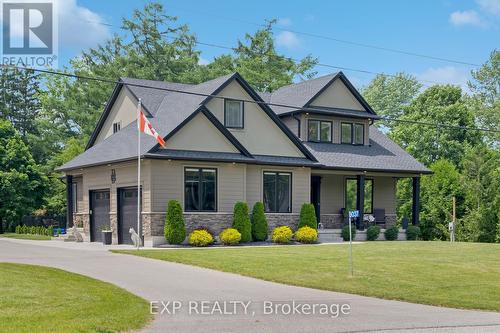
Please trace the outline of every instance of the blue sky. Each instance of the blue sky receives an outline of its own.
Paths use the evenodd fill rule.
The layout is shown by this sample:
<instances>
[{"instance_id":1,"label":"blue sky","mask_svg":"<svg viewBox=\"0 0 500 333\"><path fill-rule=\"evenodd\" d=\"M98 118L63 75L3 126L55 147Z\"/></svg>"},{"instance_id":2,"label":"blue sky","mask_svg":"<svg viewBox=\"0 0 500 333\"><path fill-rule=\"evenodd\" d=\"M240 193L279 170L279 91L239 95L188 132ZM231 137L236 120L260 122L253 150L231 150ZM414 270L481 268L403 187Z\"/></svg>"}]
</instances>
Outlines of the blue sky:
<instances>
[{"instance_id":1,"label":"blue sky","mask_svg":"<svg viewBox=\"0 0 500 333\"><path fill-rule=\"evenodd\" d=\"M439 0L404 1L389 0L369 1L259 1L222 1L162 0L169 15L177 16L180 23L186 23L201 42L235 46L237 38L243 38L246 32L253 33L264 20L274 18L279 20L276 40L279 51L288 56L298 58L311 54L319 58L321 63L388 73L403 71L414 74L420 79L464 85L474 67L377 50L296 34L285 29L327 36L335 38L479 64L484 63L493 49L500 47L500 0L479 0L461 1ZM64 65L70 58L79 54L82 49L95 46L115 33L121 33L119 28L122 16L130 16L134 8L142 8L146 1L116 0L57 0L59 4L59 66ZM345 71L346 75L359 87L367 83L374 75ZM210 61L215 56L228 51L200 45L203 61ZM335 70L317 67L318 74L325 74ZM94 23L101 22L112 26Z\"/></svg>"}]
</instances>

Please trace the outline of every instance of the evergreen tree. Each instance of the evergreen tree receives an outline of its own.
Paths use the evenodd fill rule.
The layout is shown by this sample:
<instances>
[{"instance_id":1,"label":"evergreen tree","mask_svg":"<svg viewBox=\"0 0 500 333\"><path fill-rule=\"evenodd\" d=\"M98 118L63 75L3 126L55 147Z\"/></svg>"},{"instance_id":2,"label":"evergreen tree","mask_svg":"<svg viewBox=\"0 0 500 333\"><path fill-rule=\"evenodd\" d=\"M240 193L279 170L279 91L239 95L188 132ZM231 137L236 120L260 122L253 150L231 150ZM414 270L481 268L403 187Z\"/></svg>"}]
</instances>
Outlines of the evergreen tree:
<instances>
[{"instance_id":1,"label":"evergreen tree","mask_svg":"<svg viewBox=\"0 0 500 333\"><path fill-rule=\"evenodd\" d=\"M314 229L317 229L317 220L314 205L313 205L309 203L304 203L301 208L299 221L298 228L299 229L302 227L307 226Z\"/></svg>"},{"instance_id":2,"label":"evergreen tree","mask_svg":"<svg viewBox=\"0 0 500 333\"><path fill-rule=\"evenodd\" d=\"M232 227L237 230L241 233L241 243L250 242L252 239L252 227L249 216L248 205L243 202L237 202L234 207L233 220Z\"/></svg>"},{"instance_id":3,"label":"evergreen tree","mask_svg":"<svg viewBox=\"0 0 500 333\"><path fill-rule=\"evenodd\" d=\"M254 241L265 241L268 237L268 225L264 210L264 206L262 202L256 202L254 205L252 215L252 235Z\"/></svg>"}]
</instances>

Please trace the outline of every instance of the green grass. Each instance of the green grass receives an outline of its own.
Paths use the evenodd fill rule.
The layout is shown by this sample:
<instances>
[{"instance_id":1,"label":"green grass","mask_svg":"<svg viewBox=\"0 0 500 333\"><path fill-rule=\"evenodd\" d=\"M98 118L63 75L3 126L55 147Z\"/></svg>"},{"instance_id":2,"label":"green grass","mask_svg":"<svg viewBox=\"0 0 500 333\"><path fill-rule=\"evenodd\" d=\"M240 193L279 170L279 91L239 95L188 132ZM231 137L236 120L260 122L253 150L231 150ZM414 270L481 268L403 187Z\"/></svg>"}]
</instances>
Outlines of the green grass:
<instances>
[{"instance_id":1,"label":"green grass","mask_svg":"<svg viewBox=\"0 0 500 333\"><path fill-rule=\"evenodd\" d=\"M143 327L151 320L148 303L144 300L122 289L107 283L80 275L53 268L29 265L5 263L0 263L0 332L55 332L114 332L127 331Z\"/></svg>"},{"instance_id":2,"label":"green grass","mask_svg":"<svg viewBox=\"0 0 500 333\"><path fill-rule=\"evenodd\" d=\"M6 233L4 234L0 234L0 239L1 237L8 238L22 239L29 240L50 240L51 238L50 236L42 235L26 234Z\"/></svg>"},{"instance_id":3,"label":"green grass","mask_svg":"<svg viewBox=\"0 0 500 333\"><path fill-rule=\"evenodd\" d=\"M500 311L500 244L458 243L452 244L445 242L368 242L353 246L354 268L354 277L350 277L348 266L348 245L342 245L259 247L245 247L210 249L192 249L124 251L112 251L204 267L287 284L411 302L459 308Z\"/></svg>"}]
</instances>

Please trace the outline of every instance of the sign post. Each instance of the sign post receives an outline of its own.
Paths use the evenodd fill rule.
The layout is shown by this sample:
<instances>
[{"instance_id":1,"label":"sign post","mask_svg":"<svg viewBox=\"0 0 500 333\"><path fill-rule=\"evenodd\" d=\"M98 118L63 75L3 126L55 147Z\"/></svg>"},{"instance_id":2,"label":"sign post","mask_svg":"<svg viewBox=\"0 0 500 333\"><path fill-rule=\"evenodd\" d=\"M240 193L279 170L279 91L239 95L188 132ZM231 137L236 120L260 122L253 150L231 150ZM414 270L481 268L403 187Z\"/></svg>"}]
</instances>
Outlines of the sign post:
<instances>
[{"instance_id":1,"label":"sign post","mask_svg":"<svg viewBox=\"0 0 500 333\"><path fill-rule=\"evenodd\" d=\"M359 216L359 211L357 210L355 211L349 211L349 248L349 253L350 271L352 277L353 275L353 265L352 246L352 218L358 218Z\"/></svg>"}]
</instances>

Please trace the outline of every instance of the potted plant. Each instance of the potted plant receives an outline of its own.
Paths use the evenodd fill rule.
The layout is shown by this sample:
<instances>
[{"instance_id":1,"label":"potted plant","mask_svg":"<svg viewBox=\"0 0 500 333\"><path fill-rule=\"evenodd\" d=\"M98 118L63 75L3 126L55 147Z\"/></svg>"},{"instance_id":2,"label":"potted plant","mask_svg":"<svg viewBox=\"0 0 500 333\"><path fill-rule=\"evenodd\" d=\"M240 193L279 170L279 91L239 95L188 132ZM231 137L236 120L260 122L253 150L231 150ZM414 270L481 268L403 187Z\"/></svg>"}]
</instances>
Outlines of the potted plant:
<instances>
[{"instance_id":1,"label":"potted plant","mask_svg":"<svg viewBox=\"0 0 500 333\"><path fill-rule=\"evenodd\" d=\"M112 231L109 226L103 226L101 230L102 232L102 239L103 245L111 245L112 241Z\"/></svg>"}]
</instances>

